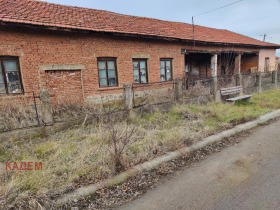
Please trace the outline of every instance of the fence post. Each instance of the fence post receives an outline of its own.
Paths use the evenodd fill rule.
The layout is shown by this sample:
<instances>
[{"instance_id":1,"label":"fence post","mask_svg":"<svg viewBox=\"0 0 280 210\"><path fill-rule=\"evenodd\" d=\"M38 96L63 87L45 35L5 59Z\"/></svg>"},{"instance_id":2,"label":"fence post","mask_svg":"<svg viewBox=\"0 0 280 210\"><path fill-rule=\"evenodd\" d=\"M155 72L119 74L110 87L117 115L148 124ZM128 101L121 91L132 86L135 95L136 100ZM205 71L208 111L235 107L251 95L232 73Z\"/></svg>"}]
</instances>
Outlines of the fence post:
<instances>
[{"instance_id":1,"label":"fence post","mask_svg":"<svg viewBox=\"0 0 280 210\"><path fill-rule=\"evenodd\" d=\"M275 88L278 88L278 72L279 71L275 70Z\"/></svg>"},{"instance_id":2,"label":"fence post","mask_svg":"<svg viewBox=\"0 0 280 210\"><path fill-rule=\"evenodd\" d=\"M275 88L277 88L278 77L277 73L278 73L276 70L272 72L272 83L273 83Z\"/></svg>"},{"instance_id":3,"label":"fence post","mask_svg":"<svg viewBox=\"0 0 280 210\"><path fill-rule=\"evenodd\" d=\"M53 125L54 123L53 115L52 112L52 108L50 98L49 92L46 90L41 90L40 93L41 106L42 114L42 120L45 126L46 125Z\"/></svg>"},{"instance_id":4,"label":"fence post","mask_svg":"<svg viewBox=\"0 0 280 210\"><path fill-rule=\"evenodd\" d=\"M215 76L213 77L212 78L212 83L213 87L211 88L213 88L214 98L215 102L219 102L221 101L221 97L220 92L218 89L218 78L219 77Z\"/></svg>"},{"instance_id":5,"label":"fence post","mask_svg":"<svg viewBox=\"0 0 280 210\"><path fill-rule=\"evenodd\" d=\"M244 90L246 87L245 86L245 82L243 78L243 76L241 72L239 72L239 77L238 75L239 79L240 85L241 86L243 87L240 92L241 96L242 95Z\"/></svg>"},{"instance_id":6,"label":"fence post","mask_svg":"<svg viewBox=\"0 0 280 210\"><path fill-rule=\"evenodd\" d=\"M133 97L132 84L128 83L125 83L123 86L124 90L124 94L125 110L127 110L128 111L133 109Z\"/></svg>"},{"instance_id":7,"label":"fence post","mask_svg":"<svg viewBox=\"0 0 280 210\"><path fill-rule=\"evenodd\" d=\"M257 92L260 93L262 92L262 83L261 72L258 72L256 76L256 80Z\"/></svg>"},{"instance_id":8,"label":"fence post","mask_svg":"<svg viewBox=\"0 0 280 210\"><path fill-rule=\"evenodd\" d=\"M180 102L183 97L183 83L181 78L176 78L175 80L175 84L174 95L175 101Z\"/></svg>"},{"instance_id":9,"label":"fence post","mask_svg":"<svg viewBox=\"0 0 280 210\"><path fill-rule=\"evenodd\" d=\"M236 86L240 86L241 85L240 80L239 74L236 74L234 75L235 77Z\"/></svg>"}]
</instances>

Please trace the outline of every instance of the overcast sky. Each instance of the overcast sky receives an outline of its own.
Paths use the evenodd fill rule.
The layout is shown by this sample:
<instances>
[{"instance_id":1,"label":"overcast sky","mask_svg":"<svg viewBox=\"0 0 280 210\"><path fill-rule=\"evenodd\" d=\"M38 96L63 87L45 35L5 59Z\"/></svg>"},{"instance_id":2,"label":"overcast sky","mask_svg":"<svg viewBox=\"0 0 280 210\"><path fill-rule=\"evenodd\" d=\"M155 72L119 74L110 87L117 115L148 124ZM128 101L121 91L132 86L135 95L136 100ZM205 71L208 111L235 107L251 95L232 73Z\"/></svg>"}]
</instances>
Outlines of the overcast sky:
<instances>
[{"instance_id":1,"label":"overcast sky","mask_svg":"<svg viewBox=\"0 0 280 210\"><path fill-rule=\"evenodd\" d=\"M239 0L157 0L143 0L139 1L127 0L82 0L78 1L70 0L46 0L49 2L98 9L106 10L124 14L140 16L155 18L160 19L190 23L193 15L195 24L222 29L226 29L261 40L264 38L261 35L267 34L266 41L280 44L280 0L244 0L227 7L215 11L204 15L196 16L200 14L232 3ZM280 50L278 50L278 54L280 57Z\"/></svg>"}]
</instances>

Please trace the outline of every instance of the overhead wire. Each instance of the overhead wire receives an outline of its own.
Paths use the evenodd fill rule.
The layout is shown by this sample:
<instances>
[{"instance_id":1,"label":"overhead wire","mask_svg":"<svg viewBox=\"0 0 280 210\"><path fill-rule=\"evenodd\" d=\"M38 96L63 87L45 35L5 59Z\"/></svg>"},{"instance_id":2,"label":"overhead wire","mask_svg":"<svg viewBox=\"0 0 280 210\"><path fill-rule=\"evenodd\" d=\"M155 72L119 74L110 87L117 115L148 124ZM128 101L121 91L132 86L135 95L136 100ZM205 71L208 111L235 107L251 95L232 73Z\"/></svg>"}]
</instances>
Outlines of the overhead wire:
<instances>
[{"instance_id":1,"label":"overhead wire","mask_svg":"<svg viewBox=\"0 0 280 210\"><path fill-rule=\"evenodd\" d=\"M236 1L226 5L213 9L203 13L193 16L193 17L197 17L202 15L210 13L223 8L227 7L240 2L245 0L238 0L240 1Z\"/></svg>"},{"instance_id":2,"label":"overhead wire","mask_svg":"<svg viewBox=\"0 0 280 210\"><path fill-rule=\"evenodd\" d=\"M194 17L202 16L203 15L216 11L221 9L232 5L238 3L242 1L245 1L243 0L239 0L234 2L233 2L223 6L216 8L200 14L193 16L192 17L193 34L193 39L194 47L195 49L195 32L194 21Z\"/></svg>"}]
</instances>

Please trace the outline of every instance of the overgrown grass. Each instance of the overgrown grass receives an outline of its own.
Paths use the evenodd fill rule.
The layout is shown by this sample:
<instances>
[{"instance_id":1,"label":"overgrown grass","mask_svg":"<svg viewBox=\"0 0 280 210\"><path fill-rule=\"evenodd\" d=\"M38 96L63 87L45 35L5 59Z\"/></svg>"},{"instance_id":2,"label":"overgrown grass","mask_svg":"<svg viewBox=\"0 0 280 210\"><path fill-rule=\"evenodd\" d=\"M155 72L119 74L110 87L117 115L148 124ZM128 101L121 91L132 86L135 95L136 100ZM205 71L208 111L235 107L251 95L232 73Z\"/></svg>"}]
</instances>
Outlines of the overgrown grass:
<instances>
[{"instance_id":1,"label":"overgrown grass","mask_svg":"<svg viewBox=\"0 0 280 210\"><path fill-rule=\"evenodd\" d=\"M114 167L108 139L110 139L110 133L105 125L100 122L98 123L93 123L87 126L79 126L66 130L45 138L36 138L25 141L2 142L0 145L0 162L26 162L30 161L35 162L43 162L43 171L5 171L3 167L0 171L0 207L8 204L13 205L27 198L33 197L35 198L50 197L81 185L98 182L97 181L114 175ZM181 104L175 105L169 112L162 112L161 110L141 116L134 116L129 122L130 126L136 127L136 134L132 137L136 140L124 152L122 160L126 168L153 158L169 151L189 145L200 140L204 137L239 124L256 118L275 109L280 108L280 90L273 90L257 95L253 96L251 102L245 103L240 102L234 105L221 103L211 103L204 105L191 105ZM119 130L126 126L126 122L119 122L117 126Z\"/></svg>"},{"instance_id":2,"label":"overgrown grass","mask_svg":"<svg viewBox=\"0 0 280 210\"><path fill-rule=\"evenodd\" d=\"M20 128L29 127L33 126L38 125L36 111L32 100L34 99L30 97L18 96L18 97L10 99L1 99L0 102L0 132L12 130Z\"/></svg>"}]
</instances>

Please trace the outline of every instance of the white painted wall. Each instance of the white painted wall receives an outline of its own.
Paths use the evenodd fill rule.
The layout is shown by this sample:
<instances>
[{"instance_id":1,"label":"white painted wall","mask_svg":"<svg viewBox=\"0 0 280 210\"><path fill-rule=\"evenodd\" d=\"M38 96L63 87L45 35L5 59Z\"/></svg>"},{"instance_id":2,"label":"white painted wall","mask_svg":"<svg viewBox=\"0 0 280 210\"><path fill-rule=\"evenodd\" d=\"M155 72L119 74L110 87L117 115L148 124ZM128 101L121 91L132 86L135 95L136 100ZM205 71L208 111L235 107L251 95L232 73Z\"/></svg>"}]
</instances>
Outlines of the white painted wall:
<instances>
[{"instance_id":1,"label":"white painted wall","mask_svg":"<svg viewBox=\"0 0 280 210\"><path fill-rule=\"evenodd\" d=\"M274 49L261 49L259 52L259 67L258 67L260 72L263 72L265 67L265 58L268 57L269 59L269 71L272 71L276 69L275 63L276 55L276 50Z\"/></svg>"}]
</instances>

